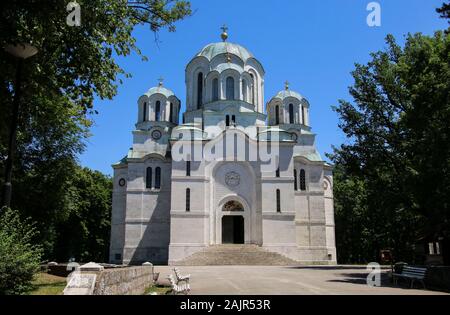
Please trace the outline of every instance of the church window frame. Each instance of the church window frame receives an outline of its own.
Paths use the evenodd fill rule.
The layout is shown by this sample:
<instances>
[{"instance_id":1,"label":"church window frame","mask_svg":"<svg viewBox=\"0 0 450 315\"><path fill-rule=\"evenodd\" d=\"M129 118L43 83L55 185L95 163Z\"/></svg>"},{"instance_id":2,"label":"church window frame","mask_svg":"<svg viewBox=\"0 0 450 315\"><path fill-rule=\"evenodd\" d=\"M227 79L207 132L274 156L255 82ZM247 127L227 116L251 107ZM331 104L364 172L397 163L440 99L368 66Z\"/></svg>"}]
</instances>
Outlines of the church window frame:
<instances>
[{"instance_id":1,"label":"church window frame","mask_svg":"<svg viewBox=\"0 0 450 315\"><path fill-rule=\"evenodd\" d=\"M201 72L199 72L197 76L197 109L201 109L201 108L203 105L203 73Z\"/></svg>"},{"instance_id":2,"label":"church window frame","mask_svg":"<svg viewBox=\"0 0 450 315\"><path fill-rule=\"evenodd\" d=\"M145 122L147 121L147 102L144 102L143 105L143 116L142 121Z\"/></svg>"},{"instance_id":3,"label":"church window frame","mask_svg":"<svg viewBox=\"0 0 450 315\"><path fill-rule=\"evenodd\" d=\"M174 113L174 105L171 101L170 103L169 116L169 121L172 123L174 123L173 115Z\"/></svg>"},{"instance_id":4,"label":"church window frame","mask_svg":"<svg viewBox=\"0 0 450 315\"><path fill-rule=\"evenodd\" d=\"M186 190L186 197L185 195L186 201L185 199L186 207L186 212L190 212L191 210L191 190L192 189L188 188Z\"/></svg>"},{"instance_id":5,"label":"church window frame","mask_svg":"<svg viewBox=\"0 0 450 315\"><path fill-rule=\"evenodd\" d=\"M278 189L276 191L276 203L277 213L281 213L281 191L282 190Z\"/></svg>"},{"instance_id":6,"label":"church window frame","mask_svg":"<svg viewBox=\"0 0 450 315\"><path fill-rule=\"evenodd\" d=\"M305 106L303 106L301 107L302 111L302 124L305 125L306 125L306 111Z\"/></svg>"},{"instance_id":7,"label":"church window frame","mask_svg":"<svg viewBox=\"0 0 450 315\"><path fill-rule=\"evenodd\" d=\"M162 183L161 178L161 168L159 167L158 166L155 170L155 181L154 188L157 190L161 189L161 181Z\"/></svg>"},{"instance_id":8,"label":"church window frame","mask_svg":"<svg viewBox=\"0 0 450 315\"><path fill-rule=\"evenodd\" d=\"M306 171L303 169L301 169L300 172L300 189L301 191L305 191L307 190L306 175Z\"/></svg>"},{"instance_id":9,"label":"church window frame","mask_svg":"<svg viewBox=\"0 0 450 315\"><path fill-rule=\"evenodd\" d=\"M219 80L218 78L214 78L212 81L212 101L214 102L219 100Z\"/></svg>"},{"instance_id":10,"label":"church window frame","mask_svg":"<svg viewBox=\"0 0 450 315\"><path fill-rule=\"evenodd\" d=\"M280 123L280 107L281 106L277 105L275 107L275 125L279 125Z\"/></svg>"},{"instance_id":11,"label":"church window frame","mask_svg":"<svg viewBox=\"0 0 450 315\"><path fill-rule=\"evenodd\" d=\"M191 176L191 161L186 161L186 176L189 177Z\"/></svg>"},{"instance_id":12,"label":"church window frame","mask_svg":"<svg viewBox=\"0 0 450 315\"><path fill-rule=\"evenodd\" d=\"M157 100L159 101L156 101L155 106L155 121L158 122L161 120L161 101Z\"/></svg>"},{"instance_id":13,"label":"church window frame","mask_svg":"<svg viewBox=\"0 0 450 315\"><path fill-rule=\"evenodd\" d=\"M153 172L152 167L147 167L146 172L146 189L151 189L152 187L152 178Z\"/></svg>"},{"instance_id":14,"label":"church window frame","mask_svg":"<svg viewBox=\"0 0 450 315\"><path fill-rule=\"evenodd\" d=\"M235 100L235 78L231 76L228 76L226 79L226 100Z\"/></svg>"},{"instance_id":15,"label":"church window frame","mask_svg":"<svg viewBox=\"0 0 450 315\"><path fill-rule=\"evenodd\" d=\"M297 191L298 191L298 178L297 169L294 169L294 190Z\"/></svg>"},{"instance_id":16,"label":"church window frame","mask_svg":"<svg viewBox=\"0 0 450 315\"><path fill-rule=\"evenodd\" d=\"M294 106L291 102L289 105L289 120L290 124L294 124L295 123L294 112Z\"/></svg>"}]
</instances>

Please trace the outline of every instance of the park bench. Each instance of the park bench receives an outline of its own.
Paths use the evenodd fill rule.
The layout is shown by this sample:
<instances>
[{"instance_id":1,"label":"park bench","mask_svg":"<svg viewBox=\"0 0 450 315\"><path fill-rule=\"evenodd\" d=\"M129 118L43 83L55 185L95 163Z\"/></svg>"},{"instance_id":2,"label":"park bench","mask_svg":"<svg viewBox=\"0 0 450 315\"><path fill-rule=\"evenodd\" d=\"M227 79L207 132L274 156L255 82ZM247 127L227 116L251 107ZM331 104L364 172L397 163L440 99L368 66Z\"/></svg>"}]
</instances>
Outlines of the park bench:
<instances>
[{"instance_id":1,"label":"park bench","mask_svg":"<svg viewBox=\"0 0 450 315\"><path fill-rule=\"evenodd\" d=\"M168 277L171 287L171 293L174 295L180 294L182 293L186 295L190 290L190 288L189 283L184 282L180 284L177 284L175 281L174 277L171 275L168 276Z\"/></svg>"},{"instance_id":2,"label":"park bench","mask_svg":"<svg viewBox=\"0 0 450 315\"><path fill-rule=\"evenodd\" d=\"M188 284L189 284L190 276L191 275L183 275L181 274L179 269L177 268L175 268L173 269L177 279L177 284L181 283L179 282L184 282Z\"/></svg>"},{"instance_id":3,"label":"park bench","mask_svg":"<svg viewBox=\"0 0 450 315\"><path fill-rule=\"evenodd\" d=\"M404 266L401 272L402 273L395 273L393 274L394 284L397 285L398 283L398 279L401 278L406 279L410 281L410 288L413 288L414 284L416 280L422 283L423 287L426 288L425 285L424 281L427 269L427 268L416 267Z\"/></svg>"}]
</instances>

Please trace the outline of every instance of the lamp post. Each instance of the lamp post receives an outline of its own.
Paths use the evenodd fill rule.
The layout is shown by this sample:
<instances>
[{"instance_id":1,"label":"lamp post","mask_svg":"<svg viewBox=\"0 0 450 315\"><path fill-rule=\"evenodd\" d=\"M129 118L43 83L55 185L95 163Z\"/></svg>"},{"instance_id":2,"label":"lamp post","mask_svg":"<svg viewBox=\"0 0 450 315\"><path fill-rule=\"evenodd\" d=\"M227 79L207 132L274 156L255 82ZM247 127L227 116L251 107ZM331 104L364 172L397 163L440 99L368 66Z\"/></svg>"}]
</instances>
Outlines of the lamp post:
<instances>
[{"instance_id":1,"label":"lamp post","mask_svg":"<svg viewBox=\"0 0 450 315\"><path fill-rule=\"evenodd\" d=\"M16 148L16 144L18 120L20 109L21 85L23 64L25 60L33 56L38 52L37 48L29 44L19 44L15 45L8 45L5 47L5 51L16 58L17 62L14 90L13 108L10 127L9 131L8 152L5 169L5 174L3 191L2 206L10 207L11 203L12 183L12 177L13 161Z\"/></svg>"}]
</instances>

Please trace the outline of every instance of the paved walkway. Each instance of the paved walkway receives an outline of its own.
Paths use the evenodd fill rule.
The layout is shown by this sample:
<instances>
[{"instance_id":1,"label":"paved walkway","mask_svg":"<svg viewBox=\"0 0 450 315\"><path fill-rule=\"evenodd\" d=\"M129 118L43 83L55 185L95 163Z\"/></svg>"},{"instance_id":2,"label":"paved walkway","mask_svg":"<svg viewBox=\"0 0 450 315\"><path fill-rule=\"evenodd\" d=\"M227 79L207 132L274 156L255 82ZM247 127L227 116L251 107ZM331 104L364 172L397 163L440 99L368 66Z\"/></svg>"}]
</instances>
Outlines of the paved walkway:
<instances>
[{"instance_id":1,"label":"paved walkway","mask_svg":"<svg viewBox=\"0 0 450 315\"><path fill-rule=\"evenodd\" d=\"M193 295L274 295L282 294L293 295L425 295L446 294L441 292L393 287L390 283L385 271L382 277L382 286L376 288L367 286L366 279L368 272L364 266L341 266L333 267L329 266L319 267L282 267L274 266L270 267L252 266L209 266L207 267L180 267L183 274L191 274L191 286ZM166 281L167 276L172 272L173 267L157 266L155 271L160 273L160 281Z\"/></svg>"}]
</instances>

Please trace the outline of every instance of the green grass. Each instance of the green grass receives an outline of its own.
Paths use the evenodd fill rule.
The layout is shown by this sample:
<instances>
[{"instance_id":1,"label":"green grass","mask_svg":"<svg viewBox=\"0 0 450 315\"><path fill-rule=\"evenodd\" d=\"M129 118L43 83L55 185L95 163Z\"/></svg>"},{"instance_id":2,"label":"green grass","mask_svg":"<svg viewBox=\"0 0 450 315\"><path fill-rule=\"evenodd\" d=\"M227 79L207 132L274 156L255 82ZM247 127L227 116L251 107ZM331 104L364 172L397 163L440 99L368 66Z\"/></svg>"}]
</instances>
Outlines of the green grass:
<instances>
[{"instance_id":1,"label":"green grass","mask_svg":"<svg viewBox=\"0 0 450 315\"><path fill-rule=\"evenodd\" d=\"M60 277L52 275L45 273L38 273L35 278L33 282L33 288L31 292L28 293L31 295L62 295L64 289L67 284L65 277Z\"/></svg>"},{"instance_id":2,"label":"green grass","mask_svg":"<svg viewBox=\"0 0 450 315\"><path fill-rule=\"evenodd\" d=\"M164 286L160 285L153 285L146 289L144 295L149 295L153 293L157 293L157 295L164 295L171 291L171 288L169 287Z\"/></svg>"}]
</instances>

